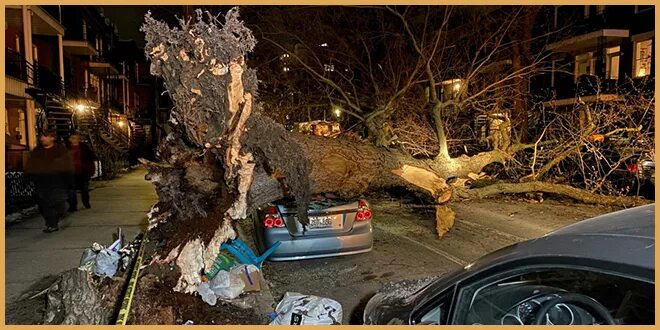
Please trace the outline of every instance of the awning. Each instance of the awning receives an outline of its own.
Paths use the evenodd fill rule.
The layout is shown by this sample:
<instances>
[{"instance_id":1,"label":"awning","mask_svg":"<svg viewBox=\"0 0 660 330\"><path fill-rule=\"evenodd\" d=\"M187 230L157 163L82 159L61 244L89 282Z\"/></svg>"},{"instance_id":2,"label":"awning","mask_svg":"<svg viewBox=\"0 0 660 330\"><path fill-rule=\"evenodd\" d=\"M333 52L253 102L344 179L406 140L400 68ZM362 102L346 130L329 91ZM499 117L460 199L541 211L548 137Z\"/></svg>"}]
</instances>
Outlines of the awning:
<instances>
[{"instance_id":1,"label":"awning","mask_svg":"<svg viewBox=\"0 0 660 330\"><path fill-rule=\"evenodd\" d=\"M90 61L88 64L88 70L94 74L103 76L114 75L118 75L119 71L111 64L106 62L102 62Z\"/></svg>"},{"instance_id":2,"label":"awning","mask_svg":"<svg viewBox=\"0 0 660 330\"><path fill-rule=\"evenodd\" d=\"M598 48L600 42L603 41L602 46L609 47L620 43L621 39L629 37L629 30L619 29L604 29L577 36L552 43L546 46L546 50L550 51L559 52L577 53L581 51L592 50Z\"/></svg>"},{"instance_id":3,"label":"awning","mask_svg":"<svg viewBox=\"0 0 660 330\"><path fill-rule=\"evenodd\" d=\"M32 12L31 18L32 20L32 33L38 35L47 35L51 36L64 35L64 27L54 18L39 6L35 5L29 5L28 10ZM22 26L22 5L6 5L5 8L6 20L8 25L20 27Z\"/></svg>"},{"instance_id":4,"label":"awning","mask_svg":"<svg viewBox=\"0 0 660 330\"><path fill-rule=\"evenodd\" d=\"M86 40L63 40L62 44L64 51L70 54L75 55L90 55L94 56L98 53L96 49Z\"/></svg>"}]
</instances>

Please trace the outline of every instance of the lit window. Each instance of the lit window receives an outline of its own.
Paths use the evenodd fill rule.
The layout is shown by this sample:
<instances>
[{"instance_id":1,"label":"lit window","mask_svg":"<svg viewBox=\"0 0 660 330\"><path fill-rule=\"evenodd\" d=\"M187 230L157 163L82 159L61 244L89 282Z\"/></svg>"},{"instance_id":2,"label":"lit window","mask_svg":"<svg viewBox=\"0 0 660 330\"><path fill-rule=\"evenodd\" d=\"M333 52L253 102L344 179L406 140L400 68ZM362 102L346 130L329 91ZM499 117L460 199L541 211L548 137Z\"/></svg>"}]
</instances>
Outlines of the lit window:
<instances>
[{"instance_id":1,"label":"lit window","mask_svg":"<svg viewBox=\"0 0 660 330\"><path fill-rule=\"evenodd\" d=\"M452 79L446 80L441 82L443 91L444 99L453 99L457 97L461 94L462 89L464 89L466 82L464 79Z\"/></svg>"},{"instance_id":2,"label":"lit window","mask_svg":"<svg viewBox=\"0 0 660 330\"><path fill-rule=\"evenodd\" d=\"M615 80L618 79L619 75L620 48L619 45L615 47L611 47L606 49L606 78Z\"/></svg>"},{"instance_id":3,"label":"lit window","mask_svg":"<svg viewBox=\"0 0 660 330\"><path fill-rule=\"evenodd\" d=\"M593 75L595 71L595 61L593 57L593 52L581 54L575 57L575 80L577 81L578 78L583 75Z\"/></svg>"},{"instance_id":4,"label":"lit window","mask_svg":"<svg viewBox=\"0 0 660 330\"><path fill-rule=\"evenodd\" d=\"M635 43L635 47L634 54L635 52L634 65L634 77L641 77L649 75L651 72L652 41L651 38L647 40L641 41Z\"/></svg>"},{"instance_id":5,"label":"lit window","mask_svg":"<svg viewBox=\"0 0 660 330\"><path fill-rule=\"evenodd\" d=\"M329 72L333 72L335 69L333 64L324 64L324 71Z\"/></svg>"}]
</instances>

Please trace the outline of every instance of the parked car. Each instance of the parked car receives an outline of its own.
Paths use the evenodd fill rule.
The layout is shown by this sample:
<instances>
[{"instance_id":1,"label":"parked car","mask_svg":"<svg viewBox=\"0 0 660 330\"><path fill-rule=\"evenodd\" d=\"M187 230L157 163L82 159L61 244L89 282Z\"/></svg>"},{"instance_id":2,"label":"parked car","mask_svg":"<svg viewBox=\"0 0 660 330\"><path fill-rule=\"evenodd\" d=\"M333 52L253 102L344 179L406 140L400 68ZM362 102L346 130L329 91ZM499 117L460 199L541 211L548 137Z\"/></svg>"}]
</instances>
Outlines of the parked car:
<instances>
[{"instance_id":1,"label":"parked car","mask_svg":"<svg viewBox=\"0 0 660 330\"><path fill-rule=\"evenodd\" d=\"M368 202L364 199L354 200L345 200L335 197L329 194L315 196L309 205L308 214L308 224L303 224L297 217L297 206L293 200L282 200L259 208L252 217L254 221L257 246L262 253L278 242L282 242L271 255L268 260L276 261L295 260L339 256L362 253L371 251L373 244L373 230L371 222L373 214Z\"/></svg>"},{"instance_id":2,"label":"parked car","mask_svg":"<svg viewBox=\"0 0 660 330\"><path fill-rule=\"evenodd\" d=\"M392 289L383 290L368 301L364 313L364 324L471 324L523 325L640 324L654 324L655 317L654 248L654 204L598 216L575 224L538 238L513 245L487 255L457 271L433 280L423 281L415 288L408 290L412 294L403 294Z\"/></svg>"}]
</instances>

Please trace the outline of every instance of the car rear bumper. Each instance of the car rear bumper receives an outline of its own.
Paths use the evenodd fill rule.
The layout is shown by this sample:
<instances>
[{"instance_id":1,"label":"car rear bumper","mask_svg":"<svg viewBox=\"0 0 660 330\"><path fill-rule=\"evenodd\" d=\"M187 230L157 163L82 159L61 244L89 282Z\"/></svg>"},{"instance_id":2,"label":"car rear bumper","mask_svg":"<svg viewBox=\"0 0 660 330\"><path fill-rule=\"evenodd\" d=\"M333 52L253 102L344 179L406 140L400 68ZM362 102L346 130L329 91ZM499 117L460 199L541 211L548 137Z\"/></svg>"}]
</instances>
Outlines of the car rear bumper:
<instances>
[{"instance_id":1,"label":"car rear bumper","mask_svg":"<svg viewBox=\"0 0 660 330\"><path fill-rule=\"evenodd\" d=\"M275 232L263 233L262 251L270 247L278 241L282 242L279 246L268 259L272 261L286 261L341 256L368 252L372 250L373 242L373 230L370 222L368 225L355 228L349 233L339 236L291 236L286 229Z\"/></svg>"}]
</instances>

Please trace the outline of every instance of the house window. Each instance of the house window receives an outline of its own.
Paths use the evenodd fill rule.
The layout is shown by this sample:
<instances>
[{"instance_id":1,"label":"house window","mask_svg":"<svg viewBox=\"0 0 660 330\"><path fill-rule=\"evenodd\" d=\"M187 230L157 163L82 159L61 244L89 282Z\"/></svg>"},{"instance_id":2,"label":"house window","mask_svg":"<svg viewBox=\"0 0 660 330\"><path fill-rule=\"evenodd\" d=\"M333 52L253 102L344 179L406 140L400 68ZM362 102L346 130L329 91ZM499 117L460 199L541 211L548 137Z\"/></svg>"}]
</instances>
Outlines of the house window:
<instances>
[{"instance_id":1,"label":"house window","mask_svg":"<svg viewBox=\"0 0 660 330\"><path fill-rule=\"evenodd\" d=\"M650 75L651 71L652 42L652 39L640 41L635 43L634 48L634 55L635 53L634 62L634 77L641 77Z\"/></svg>"},{"instance_id":2,"label":"house window","mask_svg":"<svg viewBox=\"0 0 660 330\"><path fill-rule=\"evenodd\" d=\"M620 45L615 47L611 47L606 49L606 78L615 80L618 79L619 75L620 50Z\"/></svg>"},{"instance_id":3,"label":"house window","mask_svg":"<svg viewBox=\"0 0 660 330\"><path fill-rule=\"evenodd\" d=\"M7 144L16 145L20 145L27 146L27 126L25 109L20 108L18 107L10 106L6 108L5 115L5 133L6 135L5 140Z\"/></svg>"},{"instance_id":4,"label":"house window","mask_svg":"<svg viewBox=\"0 0 660 330\"><path fill-rule=\"evenodd\" d=\"M595 72L595 62L592 51L588 53L580 54L575 57L575 80L577 81L578 78L583 75L593 75Z\"/></svg>"}]
</instances>

